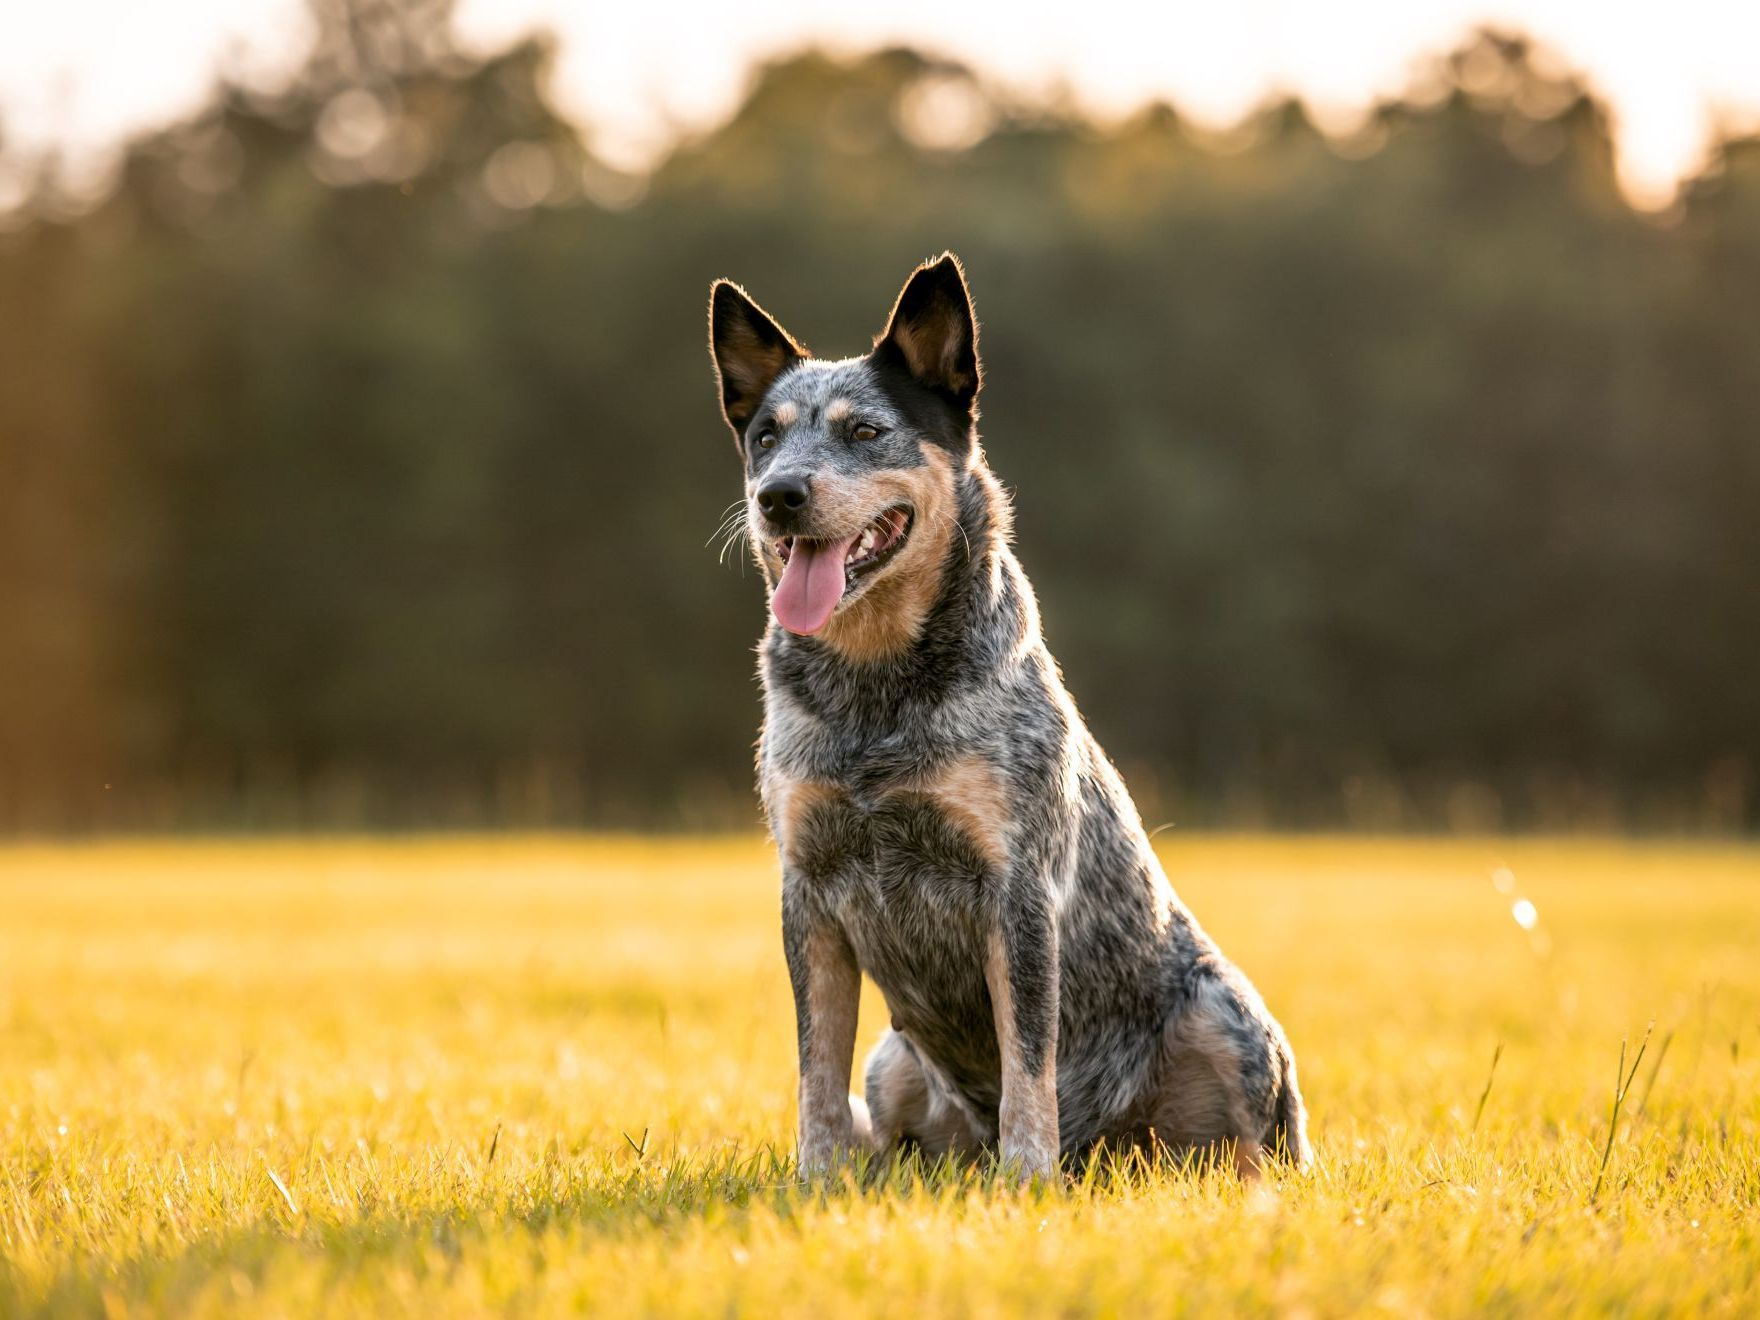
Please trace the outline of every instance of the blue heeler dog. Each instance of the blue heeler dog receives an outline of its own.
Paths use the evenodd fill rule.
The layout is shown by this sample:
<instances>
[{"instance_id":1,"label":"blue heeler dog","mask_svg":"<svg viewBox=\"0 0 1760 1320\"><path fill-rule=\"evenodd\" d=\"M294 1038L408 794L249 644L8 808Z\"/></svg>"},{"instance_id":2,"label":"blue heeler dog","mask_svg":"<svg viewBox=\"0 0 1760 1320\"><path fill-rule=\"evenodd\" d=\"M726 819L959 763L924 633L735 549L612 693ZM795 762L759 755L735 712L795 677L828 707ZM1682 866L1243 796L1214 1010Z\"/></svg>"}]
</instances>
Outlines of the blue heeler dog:
<instances>
[{"instance_id":1,"label":"blue heeler dog","mask_svg":"<svg viewBox=\"0 0 1760 1320\"><path fill-rule=\"evenodd\" d=\"M1208 938L1169 886L1120 777L1082 722L1042 638L1035 597L1012 550L1009 501L987 465L975 429L980 374L976 326L962 270L949 253L911 275L871 353L837 362L817 361L734 283L716 282L710 299L711 343L724 412L743 462L751 545L769 585L772 622L760 649L766 713L758 757L762 796L781 855L783 935L799 1025L801 1165L820 1169L850 1151L913 1144L927 1153L990 1151L1023 1175L1050 1174L1063 1157L1140 1144L1230 1159L1248 1177L1267 1157L1306 1162L1305 1116L1289 1044L1253 987ZM884 992L892 1024L866 1062L865 1102L848 1095L862 973Z\"/></svg>"}]
</instances>

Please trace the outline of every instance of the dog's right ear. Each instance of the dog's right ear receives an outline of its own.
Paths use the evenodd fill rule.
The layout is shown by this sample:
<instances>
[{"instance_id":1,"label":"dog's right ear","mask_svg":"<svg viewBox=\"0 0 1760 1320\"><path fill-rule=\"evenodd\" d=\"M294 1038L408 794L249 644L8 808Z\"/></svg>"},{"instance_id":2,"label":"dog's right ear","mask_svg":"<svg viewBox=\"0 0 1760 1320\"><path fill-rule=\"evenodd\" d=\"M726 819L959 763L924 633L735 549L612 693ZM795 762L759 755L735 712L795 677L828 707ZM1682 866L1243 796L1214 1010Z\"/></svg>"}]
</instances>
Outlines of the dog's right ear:
<instances>
[{"instance_id":1,"label":"dog's right ear","mask_svg":"<svg viewBox=\"0 0 1760 1320\"><path fill-rule=\"evenodd\" d=\"M724 417L740 438L762 399L778 376L810 354L736 284L723 278L712 285L710 307L710 346L719 384Z\"/></svg>"}]
</instances>

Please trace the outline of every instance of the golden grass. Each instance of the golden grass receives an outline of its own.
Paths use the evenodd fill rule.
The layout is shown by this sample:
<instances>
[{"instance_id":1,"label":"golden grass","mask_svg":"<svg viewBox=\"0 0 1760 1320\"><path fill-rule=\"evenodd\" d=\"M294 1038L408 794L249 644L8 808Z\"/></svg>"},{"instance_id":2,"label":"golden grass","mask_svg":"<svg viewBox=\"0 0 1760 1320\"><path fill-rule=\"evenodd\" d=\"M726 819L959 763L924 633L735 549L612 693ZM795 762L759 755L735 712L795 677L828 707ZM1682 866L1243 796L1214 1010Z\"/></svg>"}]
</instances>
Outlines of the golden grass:
<instances>
[{"instance_id":1,"label":"golden grass","mask_svg":"<svg viewBox=\"0 0 1760 1320\"><path fill-rule=\"evenodd\" d=\"M11 847L0 856L0 1314L464 1315L666 1311L699 1314L1294 1314L1760 1313L1760 852L1743 848L1576 842L1163 839L1174 882L1285 1022L1300 1058L1322 1168L1251 1192L1224 1177L1109 1169L1061 1192L999 1186L982 1170L891 1170L867 1186L798 1187L791 1176L793 1028L777 933L774 863L764 843L543 838ZM1620 1043L1652 1037L1600 1175ZM1519 896L1536 905L1532 933L1511 918ZM1495 1048L1502 1054L1474 1128ZM863 1042L881 1020L868 1002Z\"/></svg>"}]
</instances>

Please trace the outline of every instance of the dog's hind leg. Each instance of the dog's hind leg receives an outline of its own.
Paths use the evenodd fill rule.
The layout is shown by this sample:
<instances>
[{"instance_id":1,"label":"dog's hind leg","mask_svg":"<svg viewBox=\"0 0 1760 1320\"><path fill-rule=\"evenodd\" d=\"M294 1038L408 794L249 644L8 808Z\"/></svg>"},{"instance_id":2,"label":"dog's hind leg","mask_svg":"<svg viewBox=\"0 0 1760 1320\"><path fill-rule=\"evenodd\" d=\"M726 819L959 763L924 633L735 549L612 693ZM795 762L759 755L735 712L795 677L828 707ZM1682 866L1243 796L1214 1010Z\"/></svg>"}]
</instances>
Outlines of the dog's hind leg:
<instances>
[{"instance_id":1,"label":"dog's hind leg","mask_svg":"<svg viewBox=\"0 0 1760 1320\"><path fill-rule=\"evenodd\" d=\"M888 1030L868 1057L865 1067L865 1089L873 1149L882 1153L903 1145L914 1145L927 1155L976 1155L985 1144L985 1135L970 1111L900 1032Z\"/></svg>"},{"instance_id":2,"label":"dog's hind leg","mask_svg":"<svg viewBox=\"0 0 1760 1320\"><path fill-rule=\"evenodd\" d=\"M864 1096L851 1093L848 1098L852 1119L852 1125L856 1143L862 1148L873 1149L875 1144L873 1136L872 1122Z\"/></svg>"},{"instance_id":3,"label":"dog's hind leg","mask_svg":"<svg viewBox=\"0 0 1760 1320\"><path fill-rule=\"evenodd\" d=\"M1267 1158L1276 1157L1300 1166L1307 1161L1305 1117L1288 1046L1250 987L1209 974L1196 980L1185 1005L1164 1031L1159 1088L1150 1105L1150 1125L1158 1141L1176 1150L1210 1158L1229 1157L1241 1178L1257 1179Z\"/></svg>"}]
</instances>

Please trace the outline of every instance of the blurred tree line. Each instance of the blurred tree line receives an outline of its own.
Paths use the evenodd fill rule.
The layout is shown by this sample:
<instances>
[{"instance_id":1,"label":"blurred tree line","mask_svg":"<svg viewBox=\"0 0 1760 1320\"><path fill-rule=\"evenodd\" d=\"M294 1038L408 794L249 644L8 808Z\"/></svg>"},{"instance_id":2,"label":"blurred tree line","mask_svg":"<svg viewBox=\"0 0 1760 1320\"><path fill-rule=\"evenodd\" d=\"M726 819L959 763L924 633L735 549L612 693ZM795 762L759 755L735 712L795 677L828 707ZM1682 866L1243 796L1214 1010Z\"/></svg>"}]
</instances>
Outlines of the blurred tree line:
<instances>
[{"instance_id":1,"label":"blurred tree line","mask_svg":"<svg viewBox=\"0 0 1760 1320\"><path fill-rule=\"evenodd\" d=\"M1058 106L1011 101L962 68L897 49L845 61L808 53L762 70L731 123L679 145L646 177L611 170L545 100L546 40L471 59L450 40L445 0L318 0L318 42L300 78L276 92L221 85L204 114L132 144L112 192L94 205L69 202L53 165L0 153L29 196L0 229L0 827L748 822L761 583L708 542L740 479L708 374L703 311L711 277L737 277L821 353L861 352L915 260L954 247L973 277L988 369L982 426L992 461L1017 492L1021 549L1077 700L1160 820L1311 825L1752 827L1760 817L1760 144L1729 140L1665 222L1635 215L1616 188L1606 113L1520 40L1478 33L1346 137L1322 133L1299 103L1272 105L1227 135L1202 134L1164 106L1105 127Z\"/></svg>"}]
</instances>

